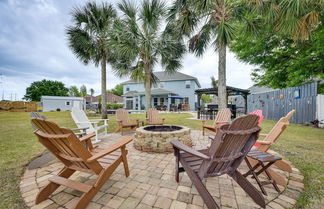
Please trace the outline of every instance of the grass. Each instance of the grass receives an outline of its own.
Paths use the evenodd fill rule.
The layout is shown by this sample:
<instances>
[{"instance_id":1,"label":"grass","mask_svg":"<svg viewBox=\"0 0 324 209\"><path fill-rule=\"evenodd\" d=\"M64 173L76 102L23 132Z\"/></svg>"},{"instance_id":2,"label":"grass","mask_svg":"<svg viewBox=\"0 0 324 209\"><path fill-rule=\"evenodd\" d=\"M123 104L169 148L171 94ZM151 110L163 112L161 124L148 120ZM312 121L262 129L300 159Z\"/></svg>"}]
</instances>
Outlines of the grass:
<instances>
[{"instance_id":1,"label":"grass","mask_svg":"<svg viewBox=\"0 0 324 209\"><path fill-rule=\"evenodd\" d=\"M28 113L2 113L0 115L0 131L1 129L0 141L0 208L24 208L19 191L19 187L20 177L25 167L29 161L43 152L44 148L37 141L33 134ZM324 130L293 124L291 124L273 147L273 149L283 154L301 171L304 176L305 189L294 208L320 208L322 199L324 195L324 154L323 150L324 146ZM201 125L200 121L186 119L192 116L189 114L162 114L167 123L187 126L194 129L200 129ZM42 114L62 126L73 128L75 125L72 120L69 112L47 112ZM267 133L275 123L275 121L269 121L265 120L262 125L262 132ZM116 126L114 120L114 116L110 116L109 131L113 131ZM144 114L132 115L133 118L144 119Z\"/></svg>"}]
</instances>

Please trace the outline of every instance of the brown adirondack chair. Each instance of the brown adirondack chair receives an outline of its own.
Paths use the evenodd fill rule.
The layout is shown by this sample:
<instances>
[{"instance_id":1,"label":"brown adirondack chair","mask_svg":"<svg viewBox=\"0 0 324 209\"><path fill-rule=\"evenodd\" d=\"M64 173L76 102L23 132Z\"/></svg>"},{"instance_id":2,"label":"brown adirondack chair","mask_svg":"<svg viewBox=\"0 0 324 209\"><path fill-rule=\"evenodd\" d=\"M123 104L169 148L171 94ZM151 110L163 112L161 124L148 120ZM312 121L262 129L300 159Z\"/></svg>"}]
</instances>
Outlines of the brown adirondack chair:
<instances>
[{"instance_id":1,"label":"brown adirondack chair","mask_svg":"<svg viewBox=\"0 0 324 209\"><path fill-rule=\"evenodd\" d=\"M147 116L146 120L148 125L163 125L165 119L160 117L158 110L151 108L147 111Z\"/></svg>"},{"instance_id":2,"label":"brown adirondack chair","mask_svg":"<svg viewBox=\"0 0 324 209\"><path fill-rule=\"evenodd\" d=\"M202 123L202 127L203 135L205 135L205 129L207 129L215 133L216 134L220 126L227 123L230 123L231 119L231 112L229 108L224 108L217 112L213 125L206 125L205 122L207 121L203 120Z\"/></svg>"},{"instance_id":3,"label":"brown adirondack chair","mask_svg":"<svg viewBox=\"0 0 324 209\"><path fill-rule=\"evenodd\" d=\"M118 109L116 112L117 130L116 128L115 132L121 131L121 135L123 135L123 128L127 128L134 129L138 127L139 127L139 120L135 120L137 121L135 122L130 119L128 111L127 111L124 109Z\"/></svg>"},{"instance_id":4,"label":"brown adirondack chair","mask_svg":"<svg viewBox=\"0 0 324 209\"><path fill-rule=\"evenodd\" d=\"M86 130L90 127L86 127L82 128L74 128L70 129L79 137L82 137L86 135ZM32 118L38 118L47 120L48 119L44 116L39 114L40 113L34 112L30 112L31 119ZM34 127L33 123L32 125L34 129L36 129L38 128Z\"/></svg>"},{"instance_id":5,"label":"brown adirondack chair","mask_svg":"<svg viewBox=\"0 0 324 209\"><path fill-rule=\"evenodd\" d=\"M230 124L225 124L221 126L209 148L200 150L196 150L189 147L176 140L171 141L173 147L176 160L175 177L176 181L179 182L179 172L186 172L209 209L215 209L219 207L211 195L206 188L202 181L204 178L218 176L226 174L232 177L255 202L262 207L265 207L265 201L262 195L237 169L256 141L260 130L258 123L259 117L256 115L248 115L237 118ZM179 167L179 162L181 163L182 167Z\"/></svg>"},{"instance_id":6,"label":"brown adirondack chair","mask_svg":"<svg viewBox=\"0 0 324 209\"><path fill-rule=\"evenodd\" d=\"M87 149L81 143L82 139L77 138L71 129L61 128L51 121L35 118L31 121L38 129L34 132L40 142L54 155L64 164L64 168L56 175L54 175L48 179L49 183L37 194L36 203L37 204L45 200L60 186L64 186L83 192L83 194L79 199L74 206L75 209L84 209L116 169L120 163L124 163L124 169L126 177L129 177L129 172L126 155L127 155L126 144L133 140L130 138L125 138L115 143L109 147L93 148L92 146ZM76 171L99 175L94 181L94 183L88 184L70 180L69 177ZM87 141L91 143L91 139Z\"/></svg>"},{"instance_id":7,"label":"brown adirondack chair","mask_svg":"<svg viewBox=\"0 0 324 209\"><path fill-rule=\"evenodd\" d=\"M295 112L295 110L291 110L286 116L281 118L272 129L268 134L260 134L260 136L265 136L264 140L258 140L255 145L256 150L258 150L263 152L267 152L270 148L272 144L276 142L276 141L283 132L287 127L289 125L289 121ZM287 181L285 177L276 172L273 169L269 168L267 170L275 181L276 181L276 183L280 185L285 186L287 185ZM292 172L292 168L290 164L286 161L283 159L274 163L274 165L284 171L288 172ZM257 161L250 158L247 158L253 167L257 164Z\"/></svg>"}]
</instances>

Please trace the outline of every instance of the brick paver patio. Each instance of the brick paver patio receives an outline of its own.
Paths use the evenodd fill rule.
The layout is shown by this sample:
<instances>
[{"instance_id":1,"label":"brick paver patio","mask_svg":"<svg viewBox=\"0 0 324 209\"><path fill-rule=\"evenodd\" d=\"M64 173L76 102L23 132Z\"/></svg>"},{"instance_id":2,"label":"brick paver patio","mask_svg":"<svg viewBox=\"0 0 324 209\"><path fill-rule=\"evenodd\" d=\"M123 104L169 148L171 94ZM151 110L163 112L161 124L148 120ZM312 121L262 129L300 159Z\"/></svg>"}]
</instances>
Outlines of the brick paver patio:
<instances>
[{"instance_id":1,"label":"brick paver patio","mask_svg":"<svg viewBox=\"0 0 324 209\"><path fill-rule=\"evenodd\" d=\"M186 174L182 174L180 183L176 183L173 176L174 168L174 158L172 153L167 154L147 153L138 151L134 148L132 142L126 147L129 150L128 159L130 170L130 176L126 178L123 171L122 164L97 194L87 208L92 209L109 209L113 208L128 209L134 208L141 209L151 208L192 209L196 209L207 208L195 188ZM57 173L63 166L59 161L55 160L40 168L30 170L26 169L20 185L21 194L26 205L34 209L39 208L71 208L81 194L80 192L67 188L61 187L47 200L37 205L33 202L40 188L47 184L47 180L53 173ZM225 175L220 177L209 178L206 182L207 188L214 197L217 203L223 208L253 209L259 207L253 201L230 177ZM292 207L296 202L296 200L303 189L303 177L297 169L293 168L292 174L284 173L289 180L287 187L279 187L282 192L279 195L270 184L265 187L268 194L265 198L267 203L267 208L279 209ZM207 146L210 142L207 136L203 137L200 131L192 130L191 135L193 142L195 148L202 148ZM71 178L86 183L92 181L93 175L76 172ZM118 134L111 134L101 142L100 145L108 145L123 137ZM247 171L247 166L243 163L240 168L241 171ZM259 189L254 179L249 180Z\"/></svg>"}]
</instances>

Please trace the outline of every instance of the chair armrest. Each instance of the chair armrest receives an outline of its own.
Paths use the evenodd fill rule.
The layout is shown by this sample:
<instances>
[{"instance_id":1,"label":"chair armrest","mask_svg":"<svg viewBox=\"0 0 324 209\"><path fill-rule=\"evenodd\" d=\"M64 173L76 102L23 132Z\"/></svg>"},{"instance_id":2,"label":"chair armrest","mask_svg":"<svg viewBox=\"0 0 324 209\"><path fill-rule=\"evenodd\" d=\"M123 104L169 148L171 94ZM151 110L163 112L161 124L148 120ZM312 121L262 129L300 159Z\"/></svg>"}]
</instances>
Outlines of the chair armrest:
<instances>
[{"instance_id":1,"label":"chair armrest","mask_svg":"<svg viewBox=\"0 0 324 209\"><path fill-rule=\"evenodd\" d=\"M229 121L216 121L216 124L224 124L229 123Z\"/></svg>"},{"instance_id":2,"label":"chair armrest","mask_svg":"<svg viewBox=\"0 0 324 209\"><path fill-rule=\"evenodd\" d=\"M110 119L91 119L90 122L93 123L98 123L104 121L105 122L109 120Z\"/></svg>"},{"instance_id":3,"label":"chair armrest","mask_svg":"<svg viewBox=\"0 0 324 209\"><path fill-rule=\"evenodd\" d=\"M134 139L130 138L132 137L129 137L122 139L112 145L105 150L95 154L86 161L89 163L90 163L100 158L113 152L118 149L122 148L123 147Z\"/></svg>"},{"instance_id":4,"label":"chair armrest","mask_svg":"<svg viewBox=\"0 0 324 209\"><path fill-rule=\"evenodd\" d=\"M271 145L272 143L268 141L256 141L256 143L258 143L262 145Z\"/></svg>"},{"instance_id":5,"label":"chair armrest","mask_svg":"<svg viewBox=\"0 0 324 209\"><path fill-rule=\"evenodd\" d=\"M82 142L83 141L84 141L88 140L95 136L95 133L91 133L91 134L86 135L78 139Z\"/></svg>"},{"instance_id":6,"label":"chair armrest","mask_svg":"<svg viewBox=\"0 0 324 209\"><path fill-rule=\"evenodd\" d=\"M87 128L88 130L89 128L90 127L86 127L82 128L73 128L70 130L75 131L81 131L85 132Z\"/></svg>"},{"instance_id":7,"label":"chair armrest","mask_svg":"<svg viewBox=\"0 0 324 209\"><path fill-rule=\"evenodd\" d=\"M174 146L173 147L180 150L193 155L197 157L201 158L205 160L209 160L210 158L210 157L184 144L183 144L180 142L176 140L172 140L170 143Z\"/></svg>"}]
</instances>

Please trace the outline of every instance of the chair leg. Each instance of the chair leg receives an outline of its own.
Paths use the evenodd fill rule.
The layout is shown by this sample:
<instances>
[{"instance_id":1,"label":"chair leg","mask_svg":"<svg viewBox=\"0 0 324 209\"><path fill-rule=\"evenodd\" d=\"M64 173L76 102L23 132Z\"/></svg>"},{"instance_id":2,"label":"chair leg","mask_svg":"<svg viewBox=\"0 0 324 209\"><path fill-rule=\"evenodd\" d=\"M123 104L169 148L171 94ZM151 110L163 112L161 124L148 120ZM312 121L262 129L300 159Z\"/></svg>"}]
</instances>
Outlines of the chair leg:
<instances>
[{"instance_id":1,"label":"chair leg","mask_svg":"<svg viewBox=\"0 0 324 209\"><path fill-rule=\"evenodd\" d=\"M105 170L104 170L99 174L97 179L93 187L89 192L85 193L81 196L79 200L74 207L74 209L85 209L89 203L97 193L100 189L106 182L122 161L122 158L117 159L112 165Z\"/></svg>"},{"instance_id":2,"label":"chair leg","mask_svg":"<svg viewBox=\"0 0 324 209\"><path fill-rule=\"evenodd\" d=\"M123 165L124 165L125 176L128 177L129 175L129 169L127 159L127 155L126 157L127 153L127 149L126 151L125 147L124 145L121 149Z\"/></svg>"},{"instance_id":3,"label":"chair leg","mask_svg":"<svg viewBox=\"0 0 324 209\"><path fill-rule=\"evenodd\" d=\"M182 165L187 173L189 177L195 186L202 199L203 199L205 204L207 205L208 209L220 209L214 199L208 191L204 184L203 184L201 180L198 176L190 167L187 163L180 158L180 161Z\"/></svg>"},{"instance_id":4,"label":"chair leg","mask_svg":"<svg viewBox=\"0 0 324 209\"><path fill-rule=\"evenodd\" d=\"M51 182L47 184L37 195L35 202L37 204L47 199L47 198L61 185ZM58 176L65 178L67 178L71 176L75 171L70 169L66 167L65 167L59 172Z\"/></svg>"},{"instance_id":5,"label":"chair leg","mask_svg":"<svg viewBox=\"0 0 324 209\"><path fill-rule=\"evenodd\" d=\"M241 173L236 170L233 174L232 177L241 187L255 202L256 203L260 206L264 208L265 208L265 202L264 198L260 192L244 177Z\"/></svg>"},{"instance_id":6,"label":"chair leg","mask_svg":"<svg viewBox=\"0 0 324 209\"><path fill-rule=\"evenodd\" d=\"M203 126L203 136L205 136L205 128Z\"/></svg>"},{"instance_id":7,"label":"chair leg","mask_svg":"<svg viewBox=\"0 0 324 209\"><path fill-rule=\"evenodd\" d=\"M180 158L179 154L180 154L178 149L174 148L174 153L176 162L175 160L175 178L176 182L179 182L179 156Z\"/></svg>"}]
</instances>

